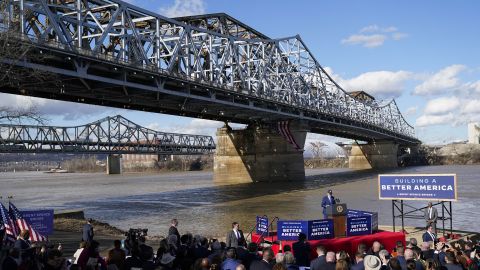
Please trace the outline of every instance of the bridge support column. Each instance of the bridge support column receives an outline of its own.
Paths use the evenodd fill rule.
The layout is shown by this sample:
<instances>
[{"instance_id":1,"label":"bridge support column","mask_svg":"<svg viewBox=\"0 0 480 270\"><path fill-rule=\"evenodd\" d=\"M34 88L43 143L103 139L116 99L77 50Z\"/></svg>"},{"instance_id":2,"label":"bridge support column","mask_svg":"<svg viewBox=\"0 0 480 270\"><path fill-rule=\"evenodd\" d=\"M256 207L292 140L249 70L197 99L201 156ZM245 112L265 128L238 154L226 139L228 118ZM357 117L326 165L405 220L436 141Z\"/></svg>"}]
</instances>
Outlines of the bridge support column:
<instances>
[{"instance_id":1,"label":"bridge support column","mask_svg":"<svg viewBox=\"0 0 480 270\"><path fill-rule=\"evenodd\" d=\"M394 168L398 167L398 161L397 156L398 148L398 144L391 142L373 142L375 143L363 144L356 144L352 145L351 153L349 157L349 168L354 169L361 169L384 168Z\"/></svg>"},{"instance_id":2,"label":"bridge support column","mask_svg":"<svg viewBox=\"0 0 480 270\"><path fill-rule=\"evenodd\" d=\"M114 155L112 154L107 156L107 174L121 174L121 155Z\"/></svg>"},{"instance_id":3,"label":"bridge support column","mask_svg":"<svg viewBox=\"0 0 480 270\"><path fill-rule=\"evenodd\" d=\"M290 131L301 150L297 150L294 146L285 140L277 131L270 128L256 125L249 125L246 129L240 130L232 130L229 126L225 126L217 130L217 139L216 152L214 158L214 182L240 183L259 182L290 181L303 181L305 178L303 152L307 131L306 126L293 122L290 126Z\"/></svg>"}]
</instances>

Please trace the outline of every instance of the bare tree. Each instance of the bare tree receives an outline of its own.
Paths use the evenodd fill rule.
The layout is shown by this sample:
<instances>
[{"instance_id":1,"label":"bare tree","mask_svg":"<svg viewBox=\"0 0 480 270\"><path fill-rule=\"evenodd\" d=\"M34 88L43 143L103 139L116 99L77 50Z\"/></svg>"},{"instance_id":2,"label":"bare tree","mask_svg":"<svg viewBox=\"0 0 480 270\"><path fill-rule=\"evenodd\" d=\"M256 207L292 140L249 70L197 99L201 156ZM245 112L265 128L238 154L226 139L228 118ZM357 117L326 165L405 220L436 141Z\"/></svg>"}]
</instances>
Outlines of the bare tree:
<instances>
[{"instance_id":1,"label":"bare tree","mask_svg":"<svg viewBox=\"0 0 480 270\"><path fill-rule=\"evenodd\" d=\"M325 147L327 147L327 145L326 144L321 142L322 141L319 141L315 142L311 142L310 145L310 149L312 152L313 158L321 158L325 155L324 154L323 152Z\"/></svg>"},{"instance_id":2,"label":"bare tree","mask_svg":"<svg viewBox=\"0 0 480 270\"><path fill-rule=\"evenodd\" d=\"M28 122L30 123L43 125L47 123L48 119L39 111L36 105L31 105L27 107L20 107L16 108L5 106L0 106L0 123L15 124L20 124L24 122Z\"/></svg>"}]
</instances>

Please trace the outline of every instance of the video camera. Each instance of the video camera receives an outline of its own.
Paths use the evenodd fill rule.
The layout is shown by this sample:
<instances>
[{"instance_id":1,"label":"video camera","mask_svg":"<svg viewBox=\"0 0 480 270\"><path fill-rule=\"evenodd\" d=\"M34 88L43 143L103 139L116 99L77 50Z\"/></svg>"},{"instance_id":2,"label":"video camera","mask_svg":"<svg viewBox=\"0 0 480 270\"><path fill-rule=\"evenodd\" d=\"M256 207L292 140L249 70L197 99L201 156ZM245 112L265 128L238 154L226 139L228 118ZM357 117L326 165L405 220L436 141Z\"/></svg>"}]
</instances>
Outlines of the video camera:
<instances>
[{"instance_id":1,"label":"video camera","mask_svg":"<svg viewBox=\"0 0 480 270\"><path fill-rule=\"evenodd\" d=\"M137 228L137 229L130 228L128 232L125 233L126 238L124 244L125 242L125 248L131 253L134 248L138 248L139 244L139 241L144 242L147 235L148 229Z\"/></svg>"}]
</instances>

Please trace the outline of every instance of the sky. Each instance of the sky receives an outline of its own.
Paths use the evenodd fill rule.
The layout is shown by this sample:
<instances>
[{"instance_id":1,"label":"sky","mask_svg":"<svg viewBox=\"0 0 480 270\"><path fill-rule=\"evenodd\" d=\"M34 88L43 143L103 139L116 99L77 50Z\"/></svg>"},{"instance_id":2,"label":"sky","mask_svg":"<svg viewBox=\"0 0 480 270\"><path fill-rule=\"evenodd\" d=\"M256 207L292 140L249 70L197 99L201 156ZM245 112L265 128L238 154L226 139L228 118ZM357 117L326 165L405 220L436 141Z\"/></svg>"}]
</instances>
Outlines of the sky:
<instances>
[{"instance_id":1,"label":"sky","mask_svg":"<svg viewBox=\"0 0 480 270\"><path fill-rule=\"evenodd\" d=\"M364 90L379 99L395 98L400 109L407 121L415 127L416 136L425 143L438 144L467 140L467 123L480 121L480 1L374 1L342 0L336 1L298 0L294 1L272 0L253 1L249 0L128 0L133 4L169 17L222 12L232 16L272 38L290 37L299 34L318 61L344 89L349 91ZM87 123L109 115L120 114L139 124L161 131L214 135L215 131L222 123L212 121L133 111L2 94L0 94L0 106L22 107L32 103L51 120L49 124L71 126ZM349 140L309 133L307 142L318 141L332 142Z\"/></svg>"}]
</instances>

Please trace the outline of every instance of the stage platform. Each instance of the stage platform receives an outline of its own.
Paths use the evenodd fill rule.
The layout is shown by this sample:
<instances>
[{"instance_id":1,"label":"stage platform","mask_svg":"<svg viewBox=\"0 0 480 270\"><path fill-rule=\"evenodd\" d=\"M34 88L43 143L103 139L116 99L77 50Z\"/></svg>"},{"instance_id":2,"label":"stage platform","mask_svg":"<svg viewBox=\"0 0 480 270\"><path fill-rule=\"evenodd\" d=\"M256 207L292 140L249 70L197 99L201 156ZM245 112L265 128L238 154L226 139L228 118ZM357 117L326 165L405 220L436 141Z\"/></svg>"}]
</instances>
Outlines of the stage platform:
<instances>
[{"instance_id":1,"label":"stage platform","mask_svg":"<svg viewBox=\"0 0 480 270\"><path fill-rule=\"evenodd\" d=\"M400 232L379 231L371 235L355 236L329 239L313 240L308 241L311 246L311 259L317 257L316 250L316 246L321 245L325 246L327 250L336 252L342 250L347 251L352 256L354 256L360 243L363 243L370 247L374 241L378 241L383 245L385 249L391 252L396 245L396 241L402 241L405 247L405 234ZM288 245L292 246L295 241L278 241L277 238L276 232L272 232L269 236L262 237L267 242L271 242L273 251L277 254L280 249L281 244L283 251L283 246ZM251 238L252 242L261 243L262 239L261 235L253 233Z\"/></svg>"}]
</instances>

